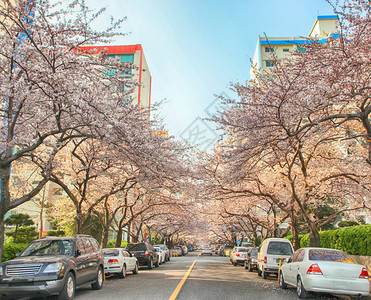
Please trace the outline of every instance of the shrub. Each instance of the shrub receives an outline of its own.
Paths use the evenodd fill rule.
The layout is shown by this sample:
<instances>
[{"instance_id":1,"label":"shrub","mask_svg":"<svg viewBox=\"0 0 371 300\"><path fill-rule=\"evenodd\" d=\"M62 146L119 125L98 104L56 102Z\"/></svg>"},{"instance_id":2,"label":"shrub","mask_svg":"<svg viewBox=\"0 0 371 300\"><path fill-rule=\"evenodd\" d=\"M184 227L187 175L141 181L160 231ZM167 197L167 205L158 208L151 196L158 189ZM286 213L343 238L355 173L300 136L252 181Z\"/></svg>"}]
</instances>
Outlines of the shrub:
<instances>
[{"instance_id":1,"label":"shrub","mask_svg":"<svg viewBox=\"0 0 371 300\"><path fill-rule=\"evenodd\" d=\"M39 234L38 233L35 229L34 227L28 226L23 226L16 229L9 231L5 232L5 234L9 237L10 237L14 238L14 242L17 243L24 243L28 244L29 243L33 240L38 237Z\"/></svg>"},{"instance_id":2,"label":"shrub","mask_svg":"<svg viewBox=\"0 0 371 300\"><path fill-rule=\"evenodd\" d=\"M64 230L63 230L57 229L59 230L49 230L46 235L49 236L56 236L58 237L65 236L65 234Z\"/></svg>"},{"instance_id":3,"label":"shrub","mask_svg":"<svg viewBox=\"0 0 371 300\"><path fill-rule=\"evenodd\" d=\"M371 256L371 225L359 225L357 226L352 226L347 228L343 228L334 230L322 231L319 232L320 236L321 246L323 248L329 248L341 250L349 254L354 255L358 255ZM310 234L306 234L299 237L300 241L300 247L310 247ZM285 238L289 239L292 243L292 236L286 236Z\"/></svg>"},{"instance_id":4,"label":"shrub","mask_svg":"<svg viewBox=\"0 0 371 300\"><path fill-rule=\"evenodd\" d=\"M28 244L26 243L15 243L13 242L13 238L9 238L7 242L4 245L3 249L3 253L2 262L15 258L17 253L18 253L24 250Z\"/></svg>"},{"instance_id":5,"label":"shrub","mask_svg":"<svg viewBox=\"0 0 371 300\"><path fill-rule=\"evenodd\" d=\"M115 246L115 239L110 239L109 241L108 239L107 248L114 248ZM124 248L126 247L127 243L127 241L122 241L121 243L121 247Z\"/></svg>"}]
</instances>

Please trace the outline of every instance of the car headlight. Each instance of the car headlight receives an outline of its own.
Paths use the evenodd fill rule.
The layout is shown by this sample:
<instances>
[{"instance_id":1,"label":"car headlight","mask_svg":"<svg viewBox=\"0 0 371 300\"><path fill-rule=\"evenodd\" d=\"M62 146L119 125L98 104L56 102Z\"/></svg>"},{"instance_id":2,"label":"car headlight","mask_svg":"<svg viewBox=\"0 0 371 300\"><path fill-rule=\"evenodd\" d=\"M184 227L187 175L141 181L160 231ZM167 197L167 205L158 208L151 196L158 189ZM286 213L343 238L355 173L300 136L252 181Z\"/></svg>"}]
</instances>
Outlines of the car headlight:
<instances>
[{"instance_id":1,"label":"car headlight","mask_svg":"<svg viewBox=\"0 0 371 300\"><path fill-rule=\"evenodd\" d=\"M51 263L53 264L49 264L44 270L43 273L59 273L61 271L63 267L62 263Z\"/></svg>"}]
</instances>

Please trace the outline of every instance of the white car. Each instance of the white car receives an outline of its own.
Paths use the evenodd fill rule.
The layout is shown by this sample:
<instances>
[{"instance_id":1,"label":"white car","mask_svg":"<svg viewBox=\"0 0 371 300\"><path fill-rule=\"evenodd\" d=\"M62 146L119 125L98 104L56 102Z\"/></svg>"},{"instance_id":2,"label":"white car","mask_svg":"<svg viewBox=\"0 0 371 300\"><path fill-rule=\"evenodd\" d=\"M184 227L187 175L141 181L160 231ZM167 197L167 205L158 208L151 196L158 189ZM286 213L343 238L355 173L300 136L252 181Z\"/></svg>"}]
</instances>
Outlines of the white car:
<instances>
[{"instance_id":1,"label":"white car","mask_svg":"<svg viewBox=\"0 0 371 300\"><path fill-rule=\"evenodd\" d=\"M159 257L159 264L165 263L166 261L166 255L165 251L163 251L160 247L156 247L156 245L154 248L157 253L158 253Z\"/></svg>"},{"instance_id":2,"label":"white car","mask_svg":"<svg viewBox=\"0 0 371 300\"><path fill-rule=\"evenodd\" d=\"M127 272L131 272L134 274L138 274L138 263L137 258L132 255L129 251L124 248L107 248L103 250L104 262L104 272L108 275L113 274L117 274L121 278L125 278Z\"/></svg>"},{"instance_id":3,"label":"white car","mask_svg":"<svg viewBox=\"0 0 371 300\"><path fill-rule=\"evenodd\" d=\"M154 245L154 247L160 247L165 253L165 262L170 261L170 252L166 245L164 244L157 244L159 245Z\"/></svg>"},{"instance_id":4,"label":"white car","mask_svg":"<svg viewBox=\"0 0 371 300\"><path fill-rule=\"evenodd\" d=\"M212 255L212 251L211 247L202 247L201 251L201 255L207 255L205 254L209 255Z\"/></svg>"},{"instance_id":5,"label":"white car","mask_svg":"<svg viewBox=\"0 0 371 300\"><path fill-rule=\"evenodd\" d=\"M235 266L237 266L239 264L244 265L245 262L248 256L247 255L248 249L250 248L244 247L234 247L230 254L230 262Z\"/></svg>"},{"instance_id":6,"label":"white car","mask_svg":"<svg viewBox=\"0 0 371 300\"><path fill-rule=\"evenodd\" d=\"M301 248L292 255L287 262L282 265L279 276L279 284L282 289L286 289L288 285L296 287L299 298L307 298L310 292L316 292L355 296L369 296L370 286L367 269L362 265L356 264L354 260L345 253L339 250L322 248Z\"/></svg>"}]
</instances>

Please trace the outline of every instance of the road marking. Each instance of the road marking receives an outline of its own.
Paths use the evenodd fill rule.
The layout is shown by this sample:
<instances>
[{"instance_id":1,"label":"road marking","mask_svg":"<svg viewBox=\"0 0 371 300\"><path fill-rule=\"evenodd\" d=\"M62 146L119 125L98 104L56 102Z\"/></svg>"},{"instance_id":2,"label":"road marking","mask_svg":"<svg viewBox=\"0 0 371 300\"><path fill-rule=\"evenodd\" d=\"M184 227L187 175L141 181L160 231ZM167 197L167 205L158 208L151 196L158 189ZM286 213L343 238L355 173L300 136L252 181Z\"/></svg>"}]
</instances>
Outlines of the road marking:
<instances>
[{"instance_id":1,"label":"road marking","mask_svg":"<svg viewBox=\"0 0 371 300\"><path fill-rule=\"evenodd\" d=\"M186 274L185 274L183 278L178 285L171 296L170 296L169 300L175 300L177 297L181 289L188 277L192 270L194 266L197 261L197 259L195 259L191 266L188 270ZM200 254L197 255L200 256Z\"/></svg>"}]
</instances>

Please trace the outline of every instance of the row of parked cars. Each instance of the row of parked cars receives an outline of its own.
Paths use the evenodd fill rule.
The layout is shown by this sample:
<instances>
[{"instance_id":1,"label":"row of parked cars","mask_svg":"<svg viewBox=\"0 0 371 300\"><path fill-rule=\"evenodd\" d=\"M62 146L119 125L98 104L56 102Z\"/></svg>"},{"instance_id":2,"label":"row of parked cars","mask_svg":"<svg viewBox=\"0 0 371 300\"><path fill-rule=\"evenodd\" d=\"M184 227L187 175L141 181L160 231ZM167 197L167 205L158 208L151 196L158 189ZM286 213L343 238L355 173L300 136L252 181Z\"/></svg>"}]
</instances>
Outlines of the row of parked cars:
<instances>
[{"instance_id":1,"label":"row of parked cars","mask_svg":"<svg viewBox=\"0 0 371 300\"><path fill-rule=\"evenodd\" d=\"M263 241L260 248L234 247L230 255L230 260L233 265L241 264L250 272L257 270L258 275L265 279L272 275L278 276L279 280L279 286L283 289L287 289L288 285L295 287L299 298L303 299L308 298L311 292L327 293L343 295L348 295L357 297L368 296L370 291L370 285L368 272L365 266L358 264L348 255L342 251L334 249L320 248L301 248L294 252L293 247L289 240L278 238L269 238Z\"/></svg>"},{"instance_id":2,"label":"row of parked cars","mask_svg":"<svg viewBox=\"0 0 371 300\"><path fill-rule=\"evenodd\" d=\"M45 237L32 242L14 259L5 262L0 265L0 298L4 299L8 296L16 297L33 296L49 296L56 295L59 300L72 300L78 287L84 285L91 284L92 289L97 290L103 288L104 275L117 275L121 278L125 278L128 271L137 274L140 266L145 266L149 269L171 260L169 250L165 245L152 245L148 243L138 243L128 244L126 248L113 248L101 249L97 241L89 235L77 235L73 237Z\"/></svg>"}]
</instances>

